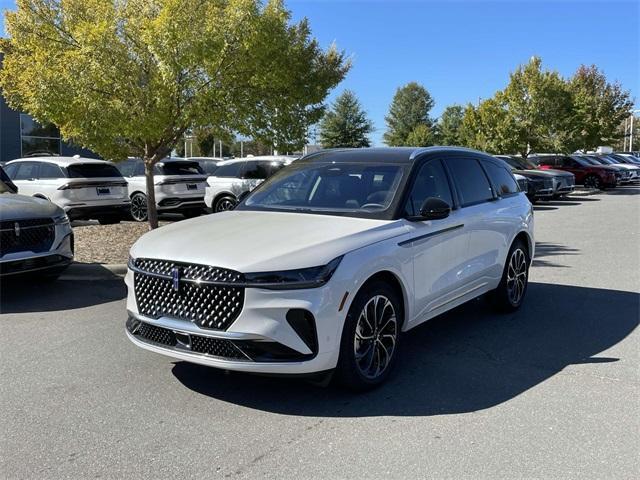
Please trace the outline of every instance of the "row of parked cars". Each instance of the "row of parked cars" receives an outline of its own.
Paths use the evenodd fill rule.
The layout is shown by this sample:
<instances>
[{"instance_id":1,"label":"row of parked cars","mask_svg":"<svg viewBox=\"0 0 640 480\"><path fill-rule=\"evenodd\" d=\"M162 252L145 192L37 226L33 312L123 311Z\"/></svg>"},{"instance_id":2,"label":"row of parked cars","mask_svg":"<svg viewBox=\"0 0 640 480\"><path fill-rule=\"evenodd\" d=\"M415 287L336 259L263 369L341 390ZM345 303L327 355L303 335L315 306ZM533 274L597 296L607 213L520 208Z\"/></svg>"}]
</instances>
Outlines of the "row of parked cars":
<instances>
[{"instance_id":1,"label":"row of parked cars","mask_svg":"<svg viewBox=\"0 0 640 480\"><path fill-rule=\"evenodd\" d=\"M516 177L524 177L525 181L521 183L522 190L526 191L530 201L534 203L539 200L549 200L561 198L572 192L577 184L589 188L603 190L630 183L640 181L640 158L630 152L626 153L558 155L560 154L540 154L532 155L525 159L520 156L504 155L495 156L507 163Z\"/></svg>"},{"instance_id":2,"label":"row of parked cars","mask_svg":"<svg viewBox=\"0 0 640 480\"><path fill-rule=\"evenodd\" d=\"M139 221L147 221L147 190L144 166L142 159L130 158L116 164L107 161L75 157L42 156L15 160L7 163L4 168L7 175L19 189L22 194L49 200L63 208L70 219L96 219L102 224L116 223L127 216ZM287 156L269 156L229 160L206 158L166 158L154 166L154 191L158 211L162 213L178 212L188 218L200 215L207 209L217 212L233 208L241 195L295 159Z\"/></svg>"}]
</instances>

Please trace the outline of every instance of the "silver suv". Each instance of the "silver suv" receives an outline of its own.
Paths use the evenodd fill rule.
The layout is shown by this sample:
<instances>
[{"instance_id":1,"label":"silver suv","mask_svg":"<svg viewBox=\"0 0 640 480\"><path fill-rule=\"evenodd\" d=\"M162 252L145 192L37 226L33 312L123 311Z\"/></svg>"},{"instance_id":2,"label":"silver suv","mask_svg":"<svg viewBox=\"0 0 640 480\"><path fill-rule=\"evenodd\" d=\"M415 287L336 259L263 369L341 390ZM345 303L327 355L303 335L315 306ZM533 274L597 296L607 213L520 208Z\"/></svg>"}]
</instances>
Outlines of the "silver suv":
<instances>
[{"instance_id":1,"label":"silver suv","mask_svg":"<svg viewBox=\"0 0 640 480\"><path fill-rule=\"evenodd\" d=\"M211 208L214 213L229 210L235 207L240 197L254 189L263 181L296 159L296 157L286 156L261 156L230 160L219 163L213 174L207 178L207 185L205 195L205 205Z\"/></svg>"}]
</instances>

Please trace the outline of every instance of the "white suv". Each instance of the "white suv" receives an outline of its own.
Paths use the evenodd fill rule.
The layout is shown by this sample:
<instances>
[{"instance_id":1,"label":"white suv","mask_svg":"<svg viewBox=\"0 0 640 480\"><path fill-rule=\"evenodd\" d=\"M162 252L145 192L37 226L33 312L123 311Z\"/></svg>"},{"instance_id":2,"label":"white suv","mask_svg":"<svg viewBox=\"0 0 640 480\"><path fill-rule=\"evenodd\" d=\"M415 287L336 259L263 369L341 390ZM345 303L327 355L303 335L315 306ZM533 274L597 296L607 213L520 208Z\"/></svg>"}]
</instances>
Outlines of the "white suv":
<instances>
[{"instance_id":1,"label":"white suv","mask_svg":"<svg viewBox=\"0 0 640 480\"><path fill-rule=\"evenodd\" d=\"M522 305L526 293L529 267L534 254L533 208L504 163L486 154L456 147L331 150L311 154L270 177L231 211L169 225L143 235L131 249L126 283L128 288L126 332L137 346L182 360L230 370L269 374L307 374L332 371L343 384L360 390L380 384L394 367L403 332L487 292L499 310L514 311Z\"/></svg>"},{"instance_id":2,"label":"white suv","mask_svg":"<svg viewBox=\"0 0 640 480\"><path fill-rule=\"evenodd\" d=\"M188 218L200 215L205 207L204 200L206 181L206 176L197 162L178 158L167 158L154 165L154 172L155 196L158 212L174 212L181 213ZM142 222L147 220L147 191L143 160L135 158L130 158L117 164L128 184L128 190L131 201L131 215L134 220Z\"/></svg>"},{"instance_id":3,"label":"white suv","mask_svg":"<svg viewBox=\"0 0 640 480\"><path fill-rule=\"evenodd\" d=\"M47 199L63 208L70 219L98 219L101 224L118 223L129 208L130 203L127 191L127 183L118 170L112 163L101 160L78 157L66 157L52 156L26 158L10 161L5 166L5 171L19 189L21 194Z\"/></svg>"},{"instance_id":4,"label":"white suv","mask_svg":"<svg viewBox=\"0 0 640 480\"><path fill-rule=\"evenodd\" d=\"M282 156L259 156L230 160L218 163L217 168L207 179L207 184L205 196L205 203L214 213L232 209L238 202L241 196L249 192L266 179L288 164L294 161L298 157Z\"/></svg>"}]
</instances>

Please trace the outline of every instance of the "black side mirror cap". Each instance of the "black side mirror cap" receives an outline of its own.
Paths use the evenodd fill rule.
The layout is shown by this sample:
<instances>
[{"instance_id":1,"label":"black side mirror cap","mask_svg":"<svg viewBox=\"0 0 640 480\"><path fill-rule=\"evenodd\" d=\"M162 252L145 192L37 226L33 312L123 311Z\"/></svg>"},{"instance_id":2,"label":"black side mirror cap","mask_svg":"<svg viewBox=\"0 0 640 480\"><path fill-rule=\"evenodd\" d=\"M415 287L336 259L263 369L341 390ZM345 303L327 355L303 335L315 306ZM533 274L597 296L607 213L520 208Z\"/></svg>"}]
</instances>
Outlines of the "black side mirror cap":
<instances>
[{"instance_id":1,"label":"black side mirror cap","mask_svg":"<svg viewBox=\"0 0 640 480\"><path fill-rule=\"evenodd\" d=\"M407 218L412 221L437 220L446 218L450 215L451 207L446 201L436 197L428 197L423 203L418 216Z\"/></svg>"}]
</instances>

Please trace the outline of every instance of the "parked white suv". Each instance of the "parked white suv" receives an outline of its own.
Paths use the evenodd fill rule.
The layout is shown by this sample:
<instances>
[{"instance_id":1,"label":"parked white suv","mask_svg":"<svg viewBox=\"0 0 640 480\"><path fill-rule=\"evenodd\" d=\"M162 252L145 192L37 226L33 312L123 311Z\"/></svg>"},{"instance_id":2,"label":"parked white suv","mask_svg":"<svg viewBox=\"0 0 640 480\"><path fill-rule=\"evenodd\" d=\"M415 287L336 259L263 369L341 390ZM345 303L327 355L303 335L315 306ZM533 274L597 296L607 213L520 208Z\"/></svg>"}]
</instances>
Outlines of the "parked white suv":
<instances>
[{"instance_id":1,"label":"parked white suv","mask_svg":"<svg viewBox=\"0 0 640 480\"><path fill-rule=\"evenodd\" d=\"M167 158L154 165L155 196L158 212L178 212L189 218L200 215L205 207L204 200L206 181L206 176L197 162L180 158ZM116 164L128 183L128 192L131 199L131 205L130 214L133 219L141 222L147 220L147 193L146 180L143 161L137 158L131 158Z\"/></svg>"},{"instance_id":2,"label":"parked white suv","mask_svg":"<svg viewBox=\"0 0 640 480\"><path fill-rule=\"evenodd\" d=\"M270 374L307 374L332 371L344 385L359 389L376 386L388 376L396 360L403 332L487 292L501 310L513 311L520 307L525 297L529 267L534 253L533 208L504 163L481 152L458 148L434 147L430 148L349 149L317 152L301 159L268 179L231 211L173 224L145 234L132 246L126 282L128 289L126 333L137 346L182 360L230 370Z\"/></svg>"},{"instance_id":3,"label":"parked white suv","mask_svg":"<svg viewBox=\"0 0 640 480\"><path fill-rule=\"evenodd\" d=\"M296 157L284 156L261 156L230 160L218 163L216 170L207 179L207 184L205 196L205 203L214 213L232 209L238 202L241 196L249 192L262 182L285 166L294 161Z\"/></svg>"},{"instance_id":4,"label":"parked white suv","mask_svg":"<svg viewBox=\"0 0 640 480\"><path fill-rule=\"evenodd\" d=\"M101 224L118 223L129 208L130 203L127 191L127 183L118 170L112 163L101 160L84 158L77 156L71 157L51 156L49 157L33 157L14 160L5 164L5 171L19 189L21 194L46 199L62 207L70 219L98 219Z\"/></svg>"}]
</instances>

